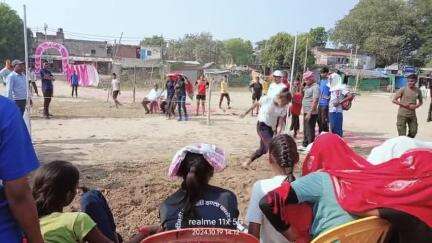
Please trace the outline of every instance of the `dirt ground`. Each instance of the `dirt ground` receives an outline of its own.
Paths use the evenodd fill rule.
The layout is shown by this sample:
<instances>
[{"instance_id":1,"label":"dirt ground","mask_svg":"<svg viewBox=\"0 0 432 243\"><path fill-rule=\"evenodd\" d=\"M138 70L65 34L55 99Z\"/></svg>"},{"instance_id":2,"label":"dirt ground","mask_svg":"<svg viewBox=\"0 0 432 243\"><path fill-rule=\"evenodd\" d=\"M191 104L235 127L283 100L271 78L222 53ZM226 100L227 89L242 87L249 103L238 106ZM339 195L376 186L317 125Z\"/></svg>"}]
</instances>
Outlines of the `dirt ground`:
<instances>
[{"instance_id":1,"label":"dirt ground","mask_svg":"<svg viewBox=\"0 0 432 243\"><path fill-rule=\"evenodd\" d=\"M64 82L55 81L55 97L52 104L53 119L46 120L41 117L42 100L36 96L32 116L32 136L39 157L42 163L54 160L66 160L78 165L82 174L80 185L99 188L103 190L113 211L119 232L127 238L133 234L138 226L158 223L158 206L167 196L178 188L179 182L169 180L166 175L173 154L180 148L190 143L203 142L216 144L226 151L229 162L228 168L221 173L215 175L211 183L234 191L238 197L241 219L243 219L250 195L251 186L256 180L271 177L271 173L264 158L254 163L251 170L242 170L239 165L258 147L258 138L255 131L256 117L249 116L242 120L237 116L250 105L250 94L246 88L232 89L232 109L224 112L217 108L218 93L214 95L212 101L212 126L207 126L205 117L193 117L187 122L178 122L157 114L146 116L139 102L146 94L145 90L137 91L137 103L132 103L132 91L123 91L119 99L124 105L118 109L113 108L111 101L107 103L107 91L94 88L79 88L79 99L70 98L70 89ZM351 110L345 113L344 120L346 139L359 153L368 154L371 148L381 143L386 139L397 135L395 126L397 107L391 103L391 94L363 94L356 99ZM426 123L426 113L431 98L427 98L426 104L418 110L419 128L418 138L432 141L432 123Z\"/></svg>"}]
</instances>

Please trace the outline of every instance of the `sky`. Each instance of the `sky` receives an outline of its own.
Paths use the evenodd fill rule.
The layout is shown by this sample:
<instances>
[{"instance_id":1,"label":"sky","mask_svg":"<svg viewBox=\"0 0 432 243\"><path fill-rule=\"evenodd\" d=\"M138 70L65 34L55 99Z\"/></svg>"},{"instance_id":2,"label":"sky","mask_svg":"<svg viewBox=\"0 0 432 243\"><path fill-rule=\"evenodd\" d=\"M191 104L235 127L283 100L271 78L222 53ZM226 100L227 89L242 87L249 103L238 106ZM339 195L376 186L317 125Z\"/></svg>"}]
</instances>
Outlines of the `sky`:
<instances>
[{"instance_id":1,"label":"sky","mask_svg":"<svg viewBox=\"0 0 432 243\"><path fill-rule=\"evenodd\" d=\"M63 28L67 38L101 40L112 41L119 38L123 31L123 43L138 43L142 38L154 35L162 35L168 39L177 39L189 33L211 32L216 39L221 40L240 37L255 42L265 39L279 32L287 32L292 34L306 32L312 27L322 26L328 29L334 27L335 23L349 13L359 0L68 0L0 0L0 2L5 2L18 12L21 17L23 16L22 4L27 4L27 25L34 30L42 31L45 23L48 27L48 33L54 33L57 28Z\"/></svg>"}]
</instances>

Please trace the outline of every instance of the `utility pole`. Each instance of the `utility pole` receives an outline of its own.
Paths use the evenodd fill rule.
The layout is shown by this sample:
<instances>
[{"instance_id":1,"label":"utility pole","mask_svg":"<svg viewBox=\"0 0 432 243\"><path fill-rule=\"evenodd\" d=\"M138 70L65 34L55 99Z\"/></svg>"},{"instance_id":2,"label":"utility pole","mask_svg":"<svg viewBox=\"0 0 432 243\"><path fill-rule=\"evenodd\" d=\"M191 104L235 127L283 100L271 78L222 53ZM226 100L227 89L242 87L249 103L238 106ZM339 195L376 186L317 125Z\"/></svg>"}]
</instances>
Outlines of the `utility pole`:
<instances>
[{"instance_id":1,"label":"utility pole","mask_svg":"<svg viewBox=\"0 0 432 243\"><path fill-rule=\"evenodd\" d=\"M357 72L356 79L355 90L354 88L355 92L357 92L358 84L359 84L359 80L360 70L358 68L358 64L359 62L357 56L359 47L357 44L356 48L355 57L355 67Z\"/></svg>"},{"instance_id":2,"label":"utility pole","mask_svg":"<svg viewBox=\"0 0 432 243\"><path fill-rule=\"evenodd\" d=\"M48 25L45 23L44 22L44 27L45 41L47 41L47 31Z\"/></svg>"},{"instance_id":3,"label":"utility pole","mask_svg":"<svg viewBox=\"0 0 432 243\"><path fill-rule=\"evenodd\" d=\"M297 44L297 40L298 34L296 34L294 42L294 49L292 62L291 67L291 71L290 80L292 83L294 76L294 72L295 62L296 54ZM291 92L293 88L293 85L291 85Z\"/></svg>"},{"instance_id":4,"label":"utility pole","mask_svg":"<svg viewBox=\"0 0 432 243\"><path fill-rule=\"evenodd\" d=\"M304 63L303 72L306 72L307 61L308 55L308 51L309 37L307 37L306 42L305 58ZM291 81L292 83L292 80Z\"/></svg>"},{"instance_id":5,"label":"utility pole","mask_svg":"<svg viewBox=\"0 0 432 243\"><path fill-rule=\"evenodd\" d=\"M30 111L31 112L30 100L31 98L29 94L30 94L29 83L28 84L29 72L29 68L28 49L27 28L27 26L26 5L23 5L23 25L24 41L25 61L25 65L26 71L25 69L26 77L25 75L26 83L26 88L27 96L26 107L27 113L24 119L27 124L28 130L31 135Z\"/></svg>"}]
</instances>

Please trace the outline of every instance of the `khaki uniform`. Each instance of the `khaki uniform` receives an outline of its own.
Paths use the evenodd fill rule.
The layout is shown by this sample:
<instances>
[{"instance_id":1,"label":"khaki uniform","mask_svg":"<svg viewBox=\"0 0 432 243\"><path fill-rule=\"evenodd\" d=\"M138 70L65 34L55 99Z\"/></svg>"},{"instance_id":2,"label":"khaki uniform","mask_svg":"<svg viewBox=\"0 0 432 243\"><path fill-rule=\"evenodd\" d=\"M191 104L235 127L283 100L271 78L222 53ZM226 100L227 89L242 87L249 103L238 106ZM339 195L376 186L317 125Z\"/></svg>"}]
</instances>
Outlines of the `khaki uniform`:
<instances>
[{"instance_id":1,"label":"khaki uniform","mask_svg":"<svg viewBox=\"0 0 432 243\"><path fill-rule=\"evenodd\" d=\"M399 136L407 136L413 138L417 135L418 126L417 119L415 110L407 109L403 107L399 107L397 118L397 128ZM396 93L396 97L400 97L400 103L404 105L417 104L418 99L421 103L423 99L421 91L416 86L413 90L407 87L402 88ZM408 127L408 135L407 132L407 125Z\"/></svg>"}]
</instances>

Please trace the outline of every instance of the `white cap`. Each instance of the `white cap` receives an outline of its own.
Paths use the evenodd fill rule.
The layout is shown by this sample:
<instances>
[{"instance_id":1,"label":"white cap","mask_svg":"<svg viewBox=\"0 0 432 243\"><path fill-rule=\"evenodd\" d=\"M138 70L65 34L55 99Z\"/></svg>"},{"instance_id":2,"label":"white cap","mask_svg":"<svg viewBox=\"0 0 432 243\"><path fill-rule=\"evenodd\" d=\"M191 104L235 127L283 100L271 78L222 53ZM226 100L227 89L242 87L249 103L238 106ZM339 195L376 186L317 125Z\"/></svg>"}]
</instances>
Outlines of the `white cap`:
<instances>
[{"instance_id":1,"label":"white cap","mask_svg":"<svg viewBox=\"0 0 432 243\"><path fill-rule=\"evenodd\" d=\"M284 77L284 75L282 71L280 70L276 70L273 72L273 76L280 77Z\"/></svg>"}]
</instances>

